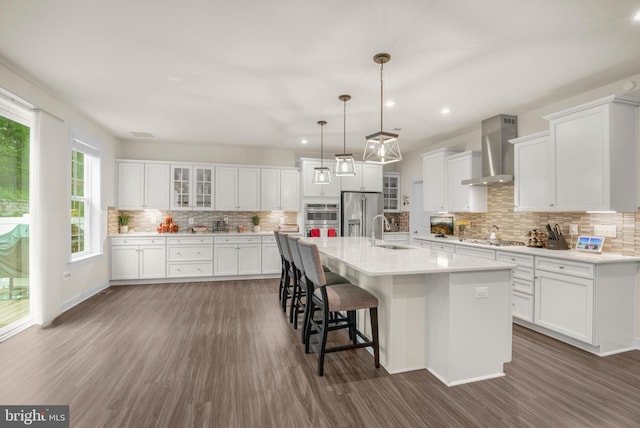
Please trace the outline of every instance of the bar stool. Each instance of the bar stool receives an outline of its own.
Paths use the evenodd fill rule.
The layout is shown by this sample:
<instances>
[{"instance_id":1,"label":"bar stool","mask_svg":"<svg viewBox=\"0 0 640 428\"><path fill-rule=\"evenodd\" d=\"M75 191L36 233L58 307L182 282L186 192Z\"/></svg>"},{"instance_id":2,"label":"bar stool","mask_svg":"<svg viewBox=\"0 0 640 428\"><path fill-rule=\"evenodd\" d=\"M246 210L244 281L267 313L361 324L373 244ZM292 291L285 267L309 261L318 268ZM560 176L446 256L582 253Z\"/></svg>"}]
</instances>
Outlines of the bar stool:
<instances>
[{"instance_id":1,"label":"bar stool","mask_svg":"<svg viewBox=\"0 0 640 428\"><path fill-rule=\"evenodd\" d=\"M279 300L281 303L283 296L283 292L285 277L286 270L285 261L282 250L280 240L279 233L278 231L274 231L275 240L281 257L281 274L278 293L279 293Z\"/></svg>"},{"instance_id":2,"label":"bar stool","mask_svg":"<svg viewBox=\"0 0 640 428\"><path fill-rule=\"evenodd\" d=\"M280 301L283 312L286 312L287 302L291 296L292 287L293 287L292 281L294 277L293 261L290 252L286 234L278 232L274 232L279 245L279 250L283 259L283 269L284 273L282 281L281 294Z\"/></svg>"},{"instance_id":3,"label":"bar stool","mask_svg":"<svg viewBox=\"0 0 640 428\"><path fill-rule=\"evenodd\" d=\"M311 334L316 333L320 335L320 348L318 358L318 375L323 377L325 353L327 353L366 347L373 347L375 368L379 368L379 347L377 309L378 299L367 291L353 284L337 284L327 287L325 274L323 270L317 246L315 244L298 241L298 246L304 270L309 299L307 301L310 315L307 321L305 344L305 352L309 354ZM326 348L328 331L346 327L354 331L351 344ZM368 340L355 326L355 311L361 309L369 309L371 324L372 340ZM346 319L347 323L341 321L336 324L331 321L329 313L339 311L345 311L349 314ZM319 307L321 315L319 319L314 318L314 307ZM362 343L357 343L357 337L363 339Z\"/></svg>"},{"instance_id":4,"label":"bar stool","mask_svg":"<svg viewBox=\"0 0 640 428\"><path fill-rule=\"evenodd\" d=\"M289 249L293 260L293 273L294 277L290 316L290 320L293 324L295 329L297 329L298 319L298 314L304 313L304 319L307 319L307 288L302 266L302 262L298 246L298 242L301 238L293 236L287 236L287 240L289 245ZM334 272L327 271L326 265L322 267L325 274L326 281L326 285L351 283L346 278ZM304 344L305 335L304 322L303 321L302 340Z\"/></svg>"}]
</instances>

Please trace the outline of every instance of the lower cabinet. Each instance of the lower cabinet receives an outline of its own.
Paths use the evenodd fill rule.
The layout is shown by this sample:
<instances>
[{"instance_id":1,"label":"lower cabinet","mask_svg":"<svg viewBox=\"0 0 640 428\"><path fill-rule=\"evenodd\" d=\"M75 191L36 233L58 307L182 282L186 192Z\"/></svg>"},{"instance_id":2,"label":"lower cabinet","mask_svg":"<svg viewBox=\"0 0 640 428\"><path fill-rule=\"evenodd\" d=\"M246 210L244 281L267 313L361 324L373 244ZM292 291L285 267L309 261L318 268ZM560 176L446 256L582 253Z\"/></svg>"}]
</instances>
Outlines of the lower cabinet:
<instances>
[{"instance_id":1,"label":"lower cabinet","mask_svg":"<svg viewBox=\"0 0 640 428\"><path fill-rule=\"evenodd\" d=\"M246 237L214 237L214 276L254 275L262 273L262 241L260 236L250 236Z\"/></svg>"},{"instance_id":2,"label":"lower cabinet","mask_svg":"<svg viewBox=\"0 0 640 428\"><path fill-rule=\"evenodd\" d=\"M213 276L213 237L207 236L201 237L173 237L167 238L167 278L189 277Z\"/></svg>"},{"instance_id":3,"label":"lower cabinet","mask_svg":"<svg viewBox=\"0 0 640 428\"><path fill-rule=\"evenodd\" d=\"M262 236L262 274L280 274L281 272L282 265L280 253L274 236Z\"/></svg>"},{"instance_id":4,"label":"lower cabinet","mask_svg":"<svg viewBox=\"0 0 640 428\"><path fill-rule=\"evenodd\" d=\"M593 324L594 280L581 277L536 269L536 275L535 292L536 296L534 322L539 325L554 331L593 345ZM553 260L545 263L555 265L560 269L565 268L565 262ZM585 268L592 266L586 264Z\"/></svg>"},{"instance_id":5,"label":"lower cabinet","mask_svg":"<svg viewBox=\"0 0 640 428\"><path fill-rule=\"evenodd\" d=\"M530 322L534 322L534 256L525 254L502 251L496 251L496 261L516 264L516 268L512 270L511 280L512 288L512 308L513 306L512 316Z\"/></svg>"},{"instance_id":6,"label":"lower cabinet","mask_svg":"<svg viewBox=\"0 0 640 428\"><path fill-rule=\"evenodd\" d=\"M404 244L408 244L409 243L409 239L408 232L406 233L385 233L384 237L384 241L392 242L396 242Z\"/></svg>"},{"instance_id":7,"label":"lower cabinet","mask_svg":"<svg viewBox=\"0 0 640 428\"><path fill-rule=\"evenodd\" d=\"M165 238L134 238L114 237L111 241L111 279L116 280L164 278L166 273L165 267L166 259L166 247Z\"/></svg>"}]
</instances>

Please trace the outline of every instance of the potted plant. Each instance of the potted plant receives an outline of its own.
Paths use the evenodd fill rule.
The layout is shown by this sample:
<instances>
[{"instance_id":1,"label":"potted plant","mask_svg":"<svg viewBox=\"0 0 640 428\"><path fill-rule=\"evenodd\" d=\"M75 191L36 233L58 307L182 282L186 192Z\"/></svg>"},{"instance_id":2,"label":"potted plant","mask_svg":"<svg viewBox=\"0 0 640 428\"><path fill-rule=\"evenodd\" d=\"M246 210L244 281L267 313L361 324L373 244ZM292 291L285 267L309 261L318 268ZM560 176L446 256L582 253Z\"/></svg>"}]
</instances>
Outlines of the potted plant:
<instances>
[{"instance_id":1,"label":"potted plant","mask_svg":"<svg viewBox=\"0 0 640 428\"><path fill-rule=\"evenodd\" d=\"M254 232L258 232L260 231L260 227L259 225L260 221L260 217L258 215L254 215L252 218L252 220L254 227Z\"/></svg>"},{"instance_id":2,"label":"potted plant","mask_svg":"<svg viewBox=\"0 0 640 428\"><path fill-rule=\"evenodd\" d=\"M130 218L130 216L125 214L120 214L118 217L119 228L119 232L122 233L127 233L128 231L128 225Z\"/></svg>"}]
</instances>

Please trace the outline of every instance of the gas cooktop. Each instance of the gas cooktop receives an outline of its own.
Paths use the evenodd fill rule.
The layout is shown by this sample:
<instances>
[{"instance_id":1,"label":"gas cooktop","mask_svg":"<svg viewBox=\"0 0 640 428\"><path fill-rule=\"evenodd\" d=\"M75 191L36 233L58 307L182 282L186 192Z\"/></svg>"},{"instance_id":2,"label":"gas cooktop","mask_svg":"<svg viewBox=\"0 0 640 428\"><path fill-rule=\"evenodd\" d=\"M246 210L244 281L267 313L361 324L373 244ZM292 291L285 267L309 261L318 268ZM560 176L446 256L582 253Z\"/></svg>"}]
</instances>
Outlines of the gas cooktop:
<instances>
[{"instance_id":1,"label":"gas cooktop","mask_svg":"<svg viewBox=\"0 0 640 428\"><path fill-rule=\"evenodd\" d=\"M519 241L499 240L479 239L466 239L462 242L476 244L496 246L524 246L526 243Z\"/></svg>"}]
</instances>

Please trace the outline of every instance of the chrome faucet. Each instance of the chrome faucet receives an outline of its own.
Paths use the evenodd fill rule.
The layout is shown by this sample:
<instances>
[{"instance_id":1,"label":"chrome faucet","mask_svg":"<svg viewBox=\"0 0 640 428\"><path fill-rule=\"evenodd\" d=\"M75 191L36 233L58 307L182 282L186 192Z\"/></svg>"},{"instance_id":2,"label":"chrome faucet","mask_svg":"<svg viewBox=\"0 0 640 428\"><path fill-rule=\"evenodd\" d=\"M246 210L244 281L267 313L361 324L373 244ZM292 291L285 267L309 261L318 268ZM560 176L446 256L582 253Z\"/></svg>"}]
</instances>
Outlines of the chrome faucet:
<instances>
[{"instance_id":1,"label":"chrome faucet","mask_svg":"<svg viewBox=\"0 0 640 428\"><path fill-rule=\"evenodd\" d=\"M384 215L380 214L375 216L374 217L372 221L372 230L371 245L375 245L376 241L375 234L375 230L376 220L381 217L380 228L380 238L383 242L384 240L384 232L385 226L390 228L390 225L388 221Z\"/></svg>"}]
</instances>

